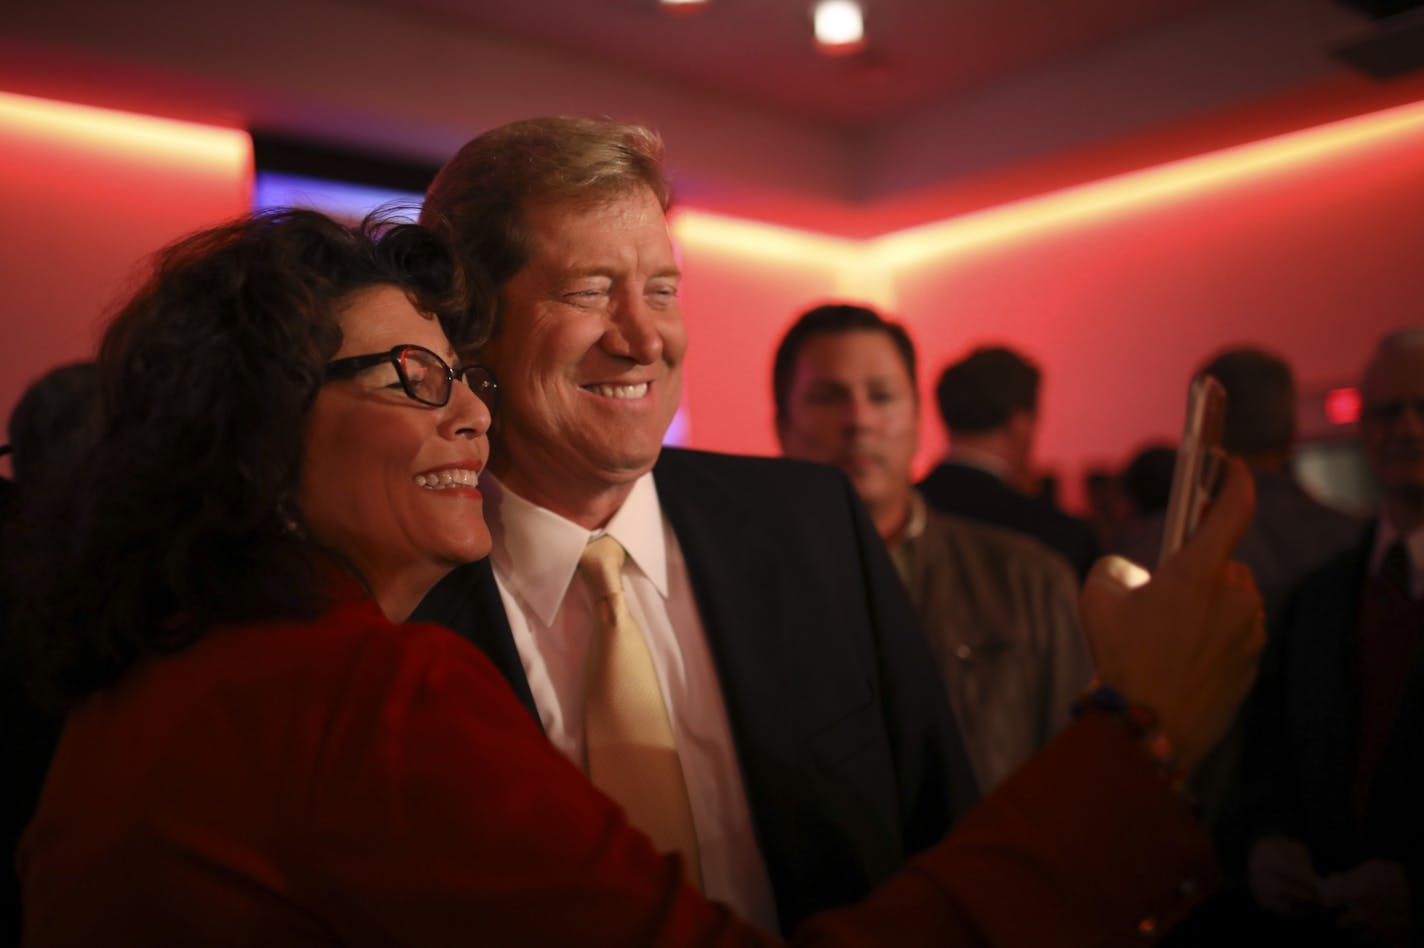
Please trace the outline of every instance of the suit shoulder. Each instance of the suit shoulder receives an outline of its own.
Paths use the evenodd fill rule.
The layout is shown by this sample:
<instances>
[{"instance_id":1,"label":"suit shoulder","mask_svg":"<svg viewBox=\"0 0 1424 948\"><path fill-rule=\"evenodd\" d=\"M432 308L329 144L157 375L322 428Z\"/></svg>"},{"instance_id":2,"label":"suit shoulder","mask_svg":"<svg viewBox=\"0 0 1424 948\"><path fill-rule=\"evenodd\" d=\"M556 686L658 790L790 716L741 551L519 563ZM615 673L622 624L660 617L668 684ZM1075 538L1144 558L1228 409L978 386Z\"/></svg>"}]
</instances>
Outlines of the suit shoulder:
<instances>
[{"instance_id":1,"label":"suit shoulder","mask_svg":"<svg viewBox=\"0 0 1424 948\"><path fill-rule=\"evenodd\" d=\"M786 458L722 453L682 448L664 448L655 468L655 476L672 477L704 476L713 477L724 483L748 482L764 489L771 485L816 485L840 487L846 480L844 474L830 465Z\"/></svg>"},{"instance_id":2,"label":"suit shoulder","mask_svg":"<svg viewBox=\"0 0 1424 948\"><path fill-rule=\"evenodd\" d=\"M1299 623L1312 624L1320 614L1333 614L1339 607L1351 612L1363 585L1366 573L1372 530L1364 542L1339 552L1314 568L1292 586L1286 598L1285 621L1277 625L1288 627Z\"/></svg>"},{"instance_id":3,"label":"suit shoulder","mask_svg":"<svg viewBox=\"0 0 1424 948\"><path fill-rule=\"evenodd\" d=\"M989 481L993 476L976 477L976 472L958 464L938 463L916 484L921 490L943 488L962 483L965 479Z\"/></svg>"},{"instance_id":4,"label":"suit shoulder","mask_svg":"<svg viewBox=\"0 0 1424 948\"><path fill-rule=\"evenodd\" d=\"M926 512L935 531L948 542L962 549L967 548L978 554L1013 563L1016 570L1025 575L1053 583L1065 583L1072 587L1077 586L1072 565L1065 556L1033 536L1000 526L930 509Z\"/></svg>"},{"instance_id":5,"label":"suit shoulder","mask_svg":"<svg viewBox=\"0 0 1424 948\"><path fill-rule=\"evenodd\" d=\"M1305 575L1298 588L1302 590L1325 587L1332 587L1341 583L1354 583L1363 578L1368 560L1369 543L1358 543L1337 552Z\"/></svg>"},{"instance_id":6,"label":"suit shoulder","mask_svg":"<svg viewBox=\"0 0 1424 948\"><path fill-rule=\"evenodd\" d=\"M1322 503L1292 478L1279 475L1273 477L1259 472L1256 476L1257 500L1255 519L1278 529L1291 531L1298 536L1316 536L1323 540L1334 540L1336 550L1351 545L1365 532L1370 521Z\"/></svg>"},{"instance_id":7,"label":"suit shoulder","mask_svg":"<svg viewBox=\"0 0 1424 948\"><path fill-rule=\"evenodd\" d=\"M1092 525L1085 520L1067 512L1052 504L1043 500L1032 498L1026 498L1029 503L1033 504L1038 508L1045 519L1051 520L1062 525L1064 529L1089 539L1096 543L1096 535Z\"/></svg>"}]
</instances>

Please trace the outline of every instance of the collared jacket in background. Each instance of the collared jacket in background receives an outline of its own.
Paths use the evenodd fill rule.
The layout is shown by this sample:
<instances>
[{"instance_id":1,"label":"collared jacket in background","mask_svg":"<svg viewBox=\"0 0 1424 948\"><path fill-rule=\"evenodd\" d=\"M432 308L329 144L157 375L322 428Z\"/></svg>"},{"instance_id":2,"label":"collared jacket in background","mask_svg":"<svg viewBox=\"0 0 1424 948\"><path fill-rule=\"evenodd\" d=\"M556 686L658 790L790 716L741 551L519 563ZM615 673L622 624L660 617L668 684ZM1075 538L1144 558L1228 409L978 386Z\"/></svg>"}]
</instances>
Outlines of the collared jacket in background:
<instances>
[{"instance_id":1,"label":"collared jacket in background","mask_svg":"<svg viewBox=\"0 0 1424 948\"><path fill-rule=\"evenodd\" d=\"M917 486L930 506L942 512L1001 527L1031 536L1062 554L1072 565L1080 580L1085 579L1090 568L1101 552L1096 532L1087 522L1069 515L1046 501L1024 494L990 471L950 459L936 466Z\"/></svg>"},{"instance_id":2,"label":"collared jacket in background","mask_svg":"<svg viewBox=\"0 0 1424 948\"><path fill-rule=\"evenodd\" d=\"M1076 581L1069 563L1050 549L1024 535L929 510L917 492L912 492L912 515L903 537L892 549L892 556L918 613L946 686L983 791L997 784L1068 723L1072 703L1088 686L1093 674L1091 656L1079 622Z\"/></svg>"}]
</instances>

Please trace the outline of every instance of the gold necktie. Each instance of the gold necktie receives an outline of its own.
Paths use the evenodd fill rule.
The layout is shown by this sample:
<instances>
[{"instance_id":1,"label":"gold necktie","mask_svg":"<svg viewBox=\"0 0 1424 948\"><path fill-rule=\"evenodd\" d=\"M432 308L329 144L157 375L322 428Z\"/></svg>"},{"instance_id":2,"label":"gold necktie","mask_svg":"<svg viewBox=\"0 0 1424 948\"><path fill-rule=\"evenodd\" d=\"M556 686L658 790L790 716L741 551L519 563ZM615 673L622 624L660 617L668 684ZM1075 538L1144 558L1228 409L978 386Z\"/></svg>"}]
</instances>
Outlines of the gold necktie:
<instances>
[{"instance_id":1,"label":"gold necktie","mask_svg":"<svg viewBox=\"0 0 1424 948\"><path fill-rule=\"evenodd\" d=\"M589 778L598 788L622 805L630 822L649 835L659 851L682 853L690 881L700 888L700 868L697 841L685 783L668 715L651 656L642 632L630 614L624 597L621 572L626 550L613 537L605 535L587 545L578 566L595 599L595 630L586 667L585 732Z\"/></svg>"}]
</instances>

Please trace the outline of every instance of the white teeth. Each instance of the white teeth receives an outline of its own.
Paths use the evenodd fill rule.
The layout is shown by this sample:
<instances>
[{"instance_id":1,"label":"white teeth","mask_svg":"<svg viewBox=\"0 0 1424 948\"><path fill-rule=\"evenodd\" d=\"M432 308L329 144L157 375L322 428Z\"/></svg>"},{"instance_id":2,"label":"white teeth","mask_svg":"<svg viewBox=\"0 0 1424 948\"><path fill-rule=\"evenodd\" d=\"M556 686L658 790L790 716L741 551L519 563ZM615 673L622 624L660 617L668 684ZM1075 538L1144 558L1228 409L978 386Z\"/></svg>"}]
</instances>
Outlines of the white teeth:
<instances>
[{"instance_id":1,"label":"white teeth","mask_svg":"<svg viewBox=\"0 0 1424 948\"><path fill-rule=\"evenodd\" d=\"M604 397L619 399L632 399L644 397L648 390L648 382L631 385L598 385L588 386L589 389Z\"/></svg>"},{"instance_id":2,"label":"white teeth","mask_svg":"<svg viewBox=\"0 0 1424 948\"><path fill-rule=\"evenodd\" d=\"M457 487L476 487L478 482L478 472L470 469L448 469L440 471L414 475L414 482L421 487L434 490L439 490Z\"/></svg>"}]
</instances>

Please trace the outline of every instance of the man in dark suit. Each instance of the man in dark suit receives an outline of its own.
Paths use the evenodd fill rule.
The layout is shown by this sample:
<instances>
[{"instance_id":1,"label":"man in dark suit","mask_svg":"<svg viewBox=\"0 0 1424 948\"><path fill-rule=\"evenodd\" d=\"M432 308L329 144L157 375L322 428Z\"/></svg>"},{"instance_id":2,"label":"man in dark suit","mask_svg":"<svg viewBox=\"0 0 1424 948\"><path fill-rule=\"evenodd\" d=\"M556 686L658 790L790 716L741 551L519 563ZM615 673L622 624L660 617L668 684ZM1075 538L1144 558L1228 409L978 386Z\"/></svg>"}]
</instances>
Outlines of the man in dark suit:
<instances>
[{"instance_id":1,"label":"man in dark suit","mask_svg":"<svg viewBox=\"0 0 1424 948\"><path fill-rule=\"evenodd\" d=\"M670 727L681 794L685 792L696 844L666 846L682 854L708 893L769 930L788 930L812 911L860 898L911 854L936 840L976 794L968 759L917 623L879 540L844 476L817 466L662 449L661 441L677 409L687 339L677 299L679 274L665 219L667 197L658 138L646 128L559 117L513 123L474 138L443 168L429 190L421 221L448 232L475 272L488 272L497 291L496 329L472 356L492 368L503 386L488 475L480 480L495 547L488 561L458 569L425 600L415 617L444 623L479 644L499 666L556 746L580 766L591 764L594 687L586 669L604 651L605 605L579 575L589 541L610 535L622 549L617 607L636 627L663 728ZM636 804L605 786L640 826Z\"/></svg>"},{"instance_id":2,"label":"man in dark suit","mask_svg":"<svg viewBox=\"0 0 1424 948\"><path fill-rule=\"evenodd\" d=\"M1290 462L1297 438L1297 391L1292 369L1282 357L1258 347L1236 346L1216 352L1197 369L1218 379L1227 395L1221 445L1226 452L1245 461L1252 474L1257 502L1252 521L1233 556L1250 568L1263 598L1268 623L1276 622L1288 595L1306 575L1355 543L1364 529L1364 521L1323 505L1304 490L1292 474ZM1227 850L1240 844L1221 835L1231 831L1222 821L1223 811L1237 783L1241 746L1241 726L1235 723L1197 773L1193 788L1207 821ZM1151 557L1143 566L1154 567L1162 532L1158 521Z\"/></svg>"},{"instance_id":3,"label":"man in dark suit","mask_svg":"<svg viewBox=\"0 0 1424 948\"><path fill-rule=\"evenodd\" d=\"M1326 506L1307 493L1292 474L1290 463L1297 439L1297 389L1290 365L1277 354L1252 346L1237 346L1218 351L1197 370L1218 379L1227 395L1221 447L1227 452L1244 460L1253 475L1257 506L1251 524L1236 549L1235 558L1249 566L1264 600L1268 623L1277 618L1288 594L1306 574L1356 542L1365 525L1363 520ZM1159 520L1149 535L1145 532L1138 540L1142 554L1137 561L1149 568L1155 567L1162 526Z\"/></svg>"},{"instance_id":4,"label":"man in dark suit","mask_svg":"<svg viewBox=\"0 0 1424 948\"><path fill-rule=\"evenodd\" d=\"M980 347L944 370L935 389L940 412L950 438L950 455L917 486L928 502L939 510L1029 534L1061 553L1083 579L1099 554L1098 541L1092 526L1057 509L1049 500L1032 497L1024 489L1032 476L1031 455L1036 431L1040 370L1023 356L1006 347Z\"/></svg>"},{"instance_id":5,"label":"man in dark suit","mask_svg":"<svg viewBox=\"0 0 1424 948\"><path fill-rule=\"evenodd\" d=\"M1424 326L1389 334L1380 344L1363 374L1360 432L1364 450L1383 491L1380 516L1359 546L1338 556L1301 581L1272 632L1257 686L1247 707L1241 815L1249 846L1247 869L1252 895L1283 937L1287 932L1295 944L1417 944L1424 901L1424 652Z\"/></svg>"}]
</instances>

